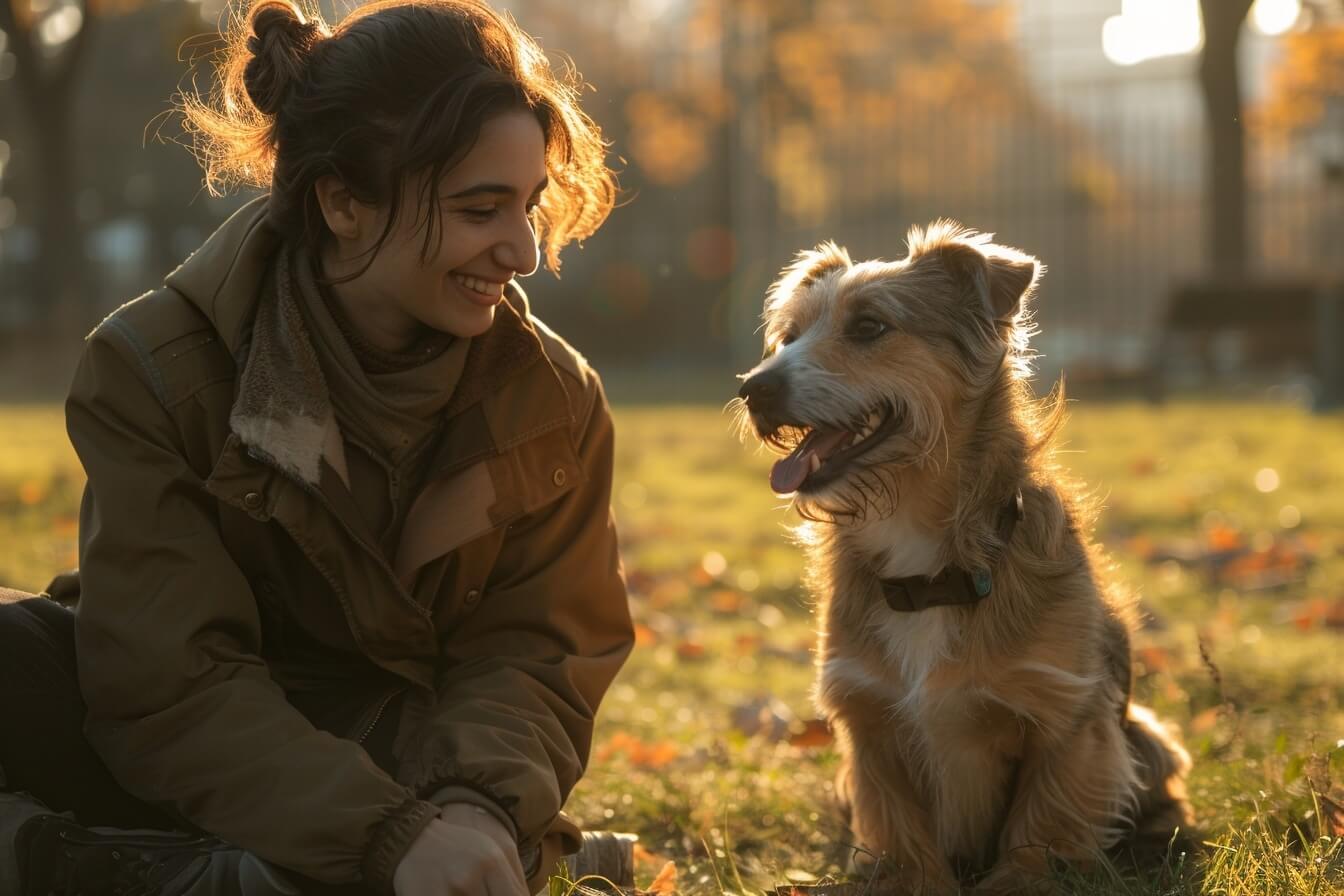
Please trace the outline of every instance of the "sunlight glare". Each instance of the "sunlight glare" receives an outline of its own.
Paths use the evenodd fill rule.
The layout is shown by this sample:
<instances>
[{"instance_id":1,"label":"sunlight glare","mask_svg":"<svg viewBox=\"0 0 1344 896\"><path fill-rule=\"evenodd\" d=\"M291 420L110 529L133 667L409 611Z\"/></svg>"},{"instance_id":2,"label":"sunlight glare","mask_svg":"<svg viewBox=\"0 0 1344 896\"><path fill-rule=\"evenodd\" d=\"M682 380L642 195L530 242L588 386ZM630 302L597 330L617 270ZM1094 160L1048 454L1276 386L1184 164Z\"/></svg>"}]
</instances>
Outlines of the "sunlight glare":
<instances>
[{"instance_id":1,"label":"sunlight glare","mask_svg":"<svg viewBox=\"0 0 1344 896\"><path fill-rule=\"evenodd\" d=\"M1295 25L1302 11L1301 0L1256 0L1250 12L1250 20L1256 30L1267 36L1275 36L1285 33Z\"/></svg>"},{"instance_id":2,"label":"sunlight glare","mask_svg":"<svg viewBox=\"0 0 1344 896\"><path fill-rule=\"evenodd\" d=\"M1115 64L1126 66L1157 57L1188 54L1197 51L1202 43L1202 24L1197 0L1122 0L1122 14L1106 19L1102 31L1102 44L1105 55Z\"/></svg>"}]
</instances>

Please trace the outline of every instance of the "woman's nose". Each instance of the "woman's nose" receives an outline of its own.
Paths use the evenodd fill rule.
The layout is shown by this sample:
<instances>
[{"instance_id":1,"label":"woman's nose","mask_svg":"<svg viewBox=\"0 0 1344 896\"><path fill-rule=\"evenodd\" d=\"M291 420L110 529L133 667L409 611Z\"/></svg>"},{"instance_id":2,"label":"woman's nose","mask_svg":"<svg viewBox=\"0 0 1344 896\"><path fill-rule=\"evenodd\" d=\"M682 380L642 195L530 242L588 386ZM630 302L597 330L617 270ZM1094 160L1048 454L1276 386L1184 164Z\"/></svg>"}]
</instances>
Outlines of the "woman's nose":
<instances>
[{"instance_id":1,"label":"woman's nose","mask_svg":"<svg viewBox=\"0 0 1344 896\"><path fill-rule=\"evenodd\" d=\"M526 215L511 216L507 230L496 244L493 251L495 262L503 267L513 271L519 276L527 276L535 272L539 263L539 253L536 236L530 216Z\"/></svg>"}]
</instances>

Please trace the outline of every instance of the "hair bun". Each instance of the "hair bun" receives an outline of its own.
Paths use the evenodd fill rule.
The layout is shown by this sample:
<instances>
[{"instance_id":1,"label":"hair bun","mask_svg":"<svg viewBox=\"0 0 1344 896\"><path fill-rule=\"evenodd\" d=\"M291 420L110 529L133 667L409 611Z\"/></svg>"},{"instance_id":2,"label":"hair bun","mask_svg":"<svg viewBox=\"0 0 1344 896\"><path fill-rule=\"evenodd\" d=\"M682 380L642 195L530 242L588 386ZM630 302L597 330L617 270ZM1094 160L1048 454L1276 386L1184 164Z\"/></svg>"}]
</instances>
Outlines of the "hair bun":
<instances>
[{"instance_id":1,"label":"hair bun","mask_svg":"<svg viewBox=\"0 0 1344 896\"><path fill-rule=\"evenodd\" d=\"M250 18L252 35L247 41L247 49L253 55L244 68L243 81L248 95L259 111L267 115L275 115L295 82L302 76L309 51L324 34L318 23L306 21L300 10L287 0L264 0L253 8Z\"/></svg>"}]
</instances>

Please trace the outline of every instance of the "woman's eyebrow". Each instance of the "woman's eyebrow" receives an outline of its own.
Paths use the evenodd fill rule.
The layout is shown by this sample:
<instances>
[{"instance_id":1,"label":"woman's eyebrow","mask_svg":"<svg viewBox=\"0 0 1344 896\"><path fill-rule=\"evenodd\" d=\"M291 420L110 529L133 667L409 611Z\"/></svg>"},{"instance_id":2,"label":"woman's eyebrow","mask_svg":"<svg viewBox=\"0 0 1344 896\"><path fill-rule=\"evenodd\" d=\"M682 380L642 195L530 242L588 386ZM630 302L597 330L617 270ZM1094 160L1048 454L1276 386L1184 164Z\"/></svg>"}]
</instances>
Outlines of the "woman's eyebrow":
<instances>
[{"instance_id":1,"label":"woman's eyebrow","mask_svg":"<svg viewBox=\"0 0 1344 896\"><path fill-rule=\"evenodd\" d=\"M510 185L499 183L490 183L486 182L473 185L465 189L443 198L453 200L485 194L512 196L517 194L516 188ZM549 178L545 176L532 192L532 196L542 191L548 186Z\"/></svg>"}]
</instances>

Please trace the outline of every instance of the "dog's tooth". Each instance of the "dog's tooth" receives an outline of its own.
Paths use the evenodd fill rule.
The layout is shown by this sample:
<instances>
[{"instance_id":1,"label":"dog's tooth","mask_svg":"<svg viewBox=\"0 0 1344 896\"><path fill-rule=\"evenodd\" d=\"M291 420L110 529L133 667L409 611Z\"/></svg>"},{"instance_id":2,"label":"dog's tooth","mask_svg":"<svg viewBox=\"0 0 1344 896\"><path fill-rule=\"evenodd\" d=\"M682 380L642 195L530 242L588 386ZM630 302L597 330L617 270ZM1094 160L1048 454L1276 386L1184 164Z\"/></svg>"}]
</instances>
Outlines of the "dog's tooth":
<instances>
[{"instance_id":1,"label":"dog's tooth","mask_svg":"<svg viewBox=\"0 0 1344 896\"><path fill-rule=\"evenodd\" d=\"M810 454L810 472L815 473L821 466L821 459L815 454Z\"/></svg>"}]
</instances>

